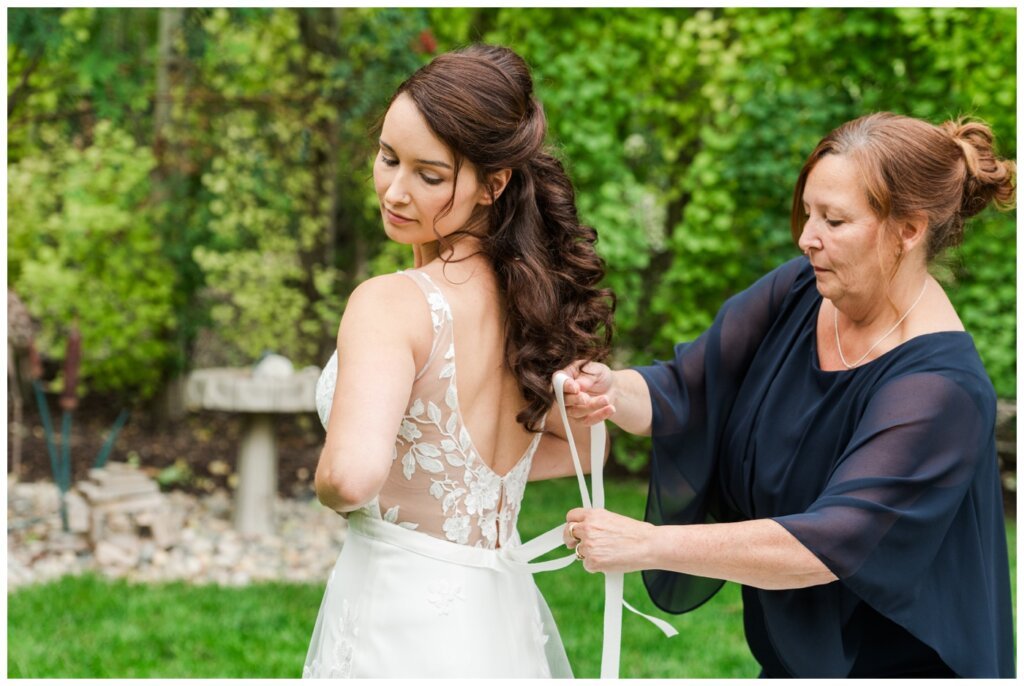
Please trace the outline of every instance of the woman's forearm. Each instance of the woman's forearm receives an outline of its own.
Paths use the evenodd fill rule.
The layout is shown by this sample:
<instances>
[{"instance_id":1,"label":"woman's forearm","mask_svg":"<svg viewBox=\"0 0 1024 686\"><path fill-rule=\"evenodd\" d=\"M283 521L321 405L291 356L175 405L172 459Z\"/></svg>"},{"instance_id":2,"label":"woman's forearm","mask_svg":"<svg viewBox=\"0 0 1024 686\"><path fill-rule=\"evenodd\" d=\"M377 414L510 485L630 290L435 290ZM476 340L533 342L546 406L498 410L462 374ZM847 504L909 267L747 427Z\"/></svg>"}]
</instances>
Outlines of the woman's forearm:
<instances>
[{"instance_id":1,"label":"woman's forearm","mask_svg":"<svg viewBox=\"0 0 1024 686\"><path fill-rule=\"evenodd\" d=\"M647 383L639 373L631 369L612 371L613 382L609 397L615 411L609 419L627 432L638 435L650 435L652 419L651 400Z\"/></svg>"},{"instance_id":2,"label":"woman's forearm","mask_svg":"<svg viewBox=\"0 0 1024 686\"><path fill-rule=\"evenodd\" d=\"M567 525L563 532L563 539L568 548L577 547L585 568L592 572L629 572L650 569L657 569L731 581L768 590L793 589L829 583L836 580L835 575L810 551L777 522L767 519L730 523L699 525L667 525L657 526L603 509L576 508L567 513Z\"/></svg>"},{"instance_id":3,"label":"woman's forearm","mask_svg":"<svg viewBox=\"0 0 1024 686\"><path fill-rule=\"evenodd\" d=\"M777 522L768 518L743 522L697 525L651 527L648 533L647 553L643 556L643 568L668 570L704 577L722 579L766 590L796 589L833 582L838 578L810 551Z\"/></svg>"}]
</instances>

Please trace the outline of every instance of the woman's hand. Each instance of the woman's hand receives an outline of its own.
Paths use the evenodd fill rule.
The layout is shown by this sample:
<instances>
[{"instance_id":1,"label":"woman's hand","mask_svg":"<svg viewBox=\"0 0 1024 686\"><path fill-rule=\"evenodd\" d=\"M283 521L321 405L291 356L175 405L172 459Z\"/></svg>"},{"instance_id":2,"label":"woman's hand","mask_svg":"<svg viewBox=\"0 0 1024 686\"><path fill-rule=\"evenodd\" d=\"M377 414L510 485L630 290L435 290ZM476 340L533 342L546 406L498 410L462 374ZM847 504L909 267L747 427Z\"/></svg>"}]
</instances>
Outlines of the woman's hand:
<instances>
[{"instance_id":1,"label":"woman's hand","mask_svg":"<svg viewBox=\"0 0 1024 686\"><path fill-rule=\"evenodd\" d=\"M639 435L650 435L652 418L651 399L647 384L637 371L630 369L614 371L602 363L577 361L559 371L572 379L564 385L567 414L570 418L588 426L609 419L627 432Z\"/></svg>"},{"instance_id":2,"label":"woman's hand","mask_svg":"<svg viewBox=\"0 0 1024 686\"><path fill-rule=\"evenodd\" d=\"M617 514L604 509L592 509L576 508L566 514L567 524L563 532L563 541L568 548L576 550L577 556L582 558L584 568L590 572L630 572L648 568L646 561L655 529L654 525Z\"/></svg>"},{"instance_id":3,"label":"woman's hand","mask_svg":"<svg viewBox=\"0 0 1024 686\"><path fill-rule=\"evenodd\" d=\"M612 399L612 393L614 389L614 376L612 370L604 364L595 362L577 361L559 371L567 376L572 380L564 385L564 394L567 416L589 426L609 418L616 412Z\"/></svg>"}]
</instances>

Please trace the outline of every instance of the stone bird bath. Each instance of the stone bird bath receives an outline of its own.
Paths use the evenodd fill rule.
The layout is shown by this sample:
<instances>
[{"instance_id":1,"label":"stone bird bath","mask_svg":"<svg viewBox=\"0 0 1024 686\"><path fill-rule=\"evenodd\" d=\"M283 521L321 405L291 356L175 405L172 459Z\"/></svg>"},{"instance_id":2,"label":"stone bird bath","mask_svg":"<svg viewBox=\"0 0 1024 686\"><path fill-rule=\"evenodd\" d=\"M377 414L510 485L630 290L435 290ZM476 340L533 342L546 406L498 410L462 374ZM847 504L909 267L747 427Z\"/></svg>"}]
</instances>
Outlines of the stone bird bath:
<instances>
[{"instance_id":1,"label":"stone bird bath","mask_svg":"<svg viewBox=\"0 0 1024 686\"><path fill-rule=\"evenodd\" d=\"M195 370L189 374L185 386L185 406L189 411L212 410L240 413L245 419L237 466L238 484L235 495L234 523L236 531L245 535L266 535L274 533L274 504L277 493L277 452L272 414L315 412L315 386L321 370L316 367L308 367L296 372L288 358L271 354L251 368L215 368Z\"/></svg>"}]
</instances>

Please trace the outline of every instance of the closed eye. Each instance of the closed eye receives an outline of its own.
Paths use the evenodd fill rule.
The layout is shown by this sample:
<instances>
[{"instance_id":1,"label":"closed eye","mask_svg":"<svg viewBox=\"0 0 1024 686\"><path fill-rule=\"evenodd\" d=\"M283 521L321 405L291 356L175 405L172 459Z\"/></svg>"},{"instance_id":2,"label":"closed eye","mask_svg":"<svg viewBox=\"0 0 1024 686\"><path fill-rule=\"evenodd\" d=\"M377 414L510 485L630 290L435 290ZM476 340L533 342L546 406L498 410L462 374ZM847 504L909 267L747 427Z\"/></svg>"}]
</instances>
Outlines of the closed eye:
<instances>
[{"instance_id":1,"label":"closed eye","mask_svg":"<svg viewBox=\"0 0 1024 686\"><path fill-rule=\"evenodd\" d=\"M378 152L382 163L391 168L396 167L400 164L399 160L395 157L388 157L390 149L389 147L383 148ZM419 175L423 181L429 185L435 186L444 182L444 179L429 175L421 171Z\"/></svg>"}]
</instances>

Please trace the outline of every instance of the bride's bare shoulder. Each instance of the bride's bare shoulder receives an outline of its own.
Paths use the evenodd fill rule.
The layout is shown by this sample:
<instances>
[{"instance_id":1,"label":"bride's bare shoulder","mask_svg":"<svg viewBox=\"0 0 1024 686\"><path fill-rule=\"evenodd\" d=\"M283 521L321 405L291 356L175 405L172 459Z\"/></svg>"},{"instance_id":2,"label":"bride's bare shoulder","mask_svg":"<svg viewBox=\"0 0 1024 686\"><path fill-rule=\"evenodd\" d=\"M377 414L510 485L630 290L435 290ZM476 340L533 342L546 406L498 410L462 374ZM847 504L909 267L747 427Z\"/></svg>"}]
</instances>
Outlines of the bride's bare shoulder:
<instances>
[{"instance_id":1,"label":"bride's bare shoulder","mask_svg":"<svg viewBox=\"0 0 1024 686\"><path fill-rule=\"evenodd\" d=\"M399 308L405 308L409 312L415 310L417 305L422 306L423 297L419 288L409 277L401 273L395 272L370 278L362 282L352 291L347 302L346 310L353 305L360 306L373 306L386 305Z\"/></svg>"},{"instance_id":2,"label":"bride's bare shoulder","mask_svg":"<svg viewBox=\"0 0 1024 686\"><path fill-rule=\"evenodd\" d=\"M360 283L351 293L346 303L339 329L339 343L343 337L376 340L380 343L406 340L417 352L424 347L429 351L432 332L429 308L421 290L409 277L400 273L394 273L374 277Z\"/></svg>"}]
</instances>

